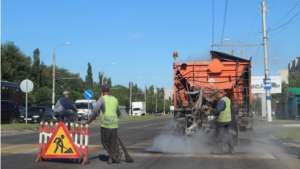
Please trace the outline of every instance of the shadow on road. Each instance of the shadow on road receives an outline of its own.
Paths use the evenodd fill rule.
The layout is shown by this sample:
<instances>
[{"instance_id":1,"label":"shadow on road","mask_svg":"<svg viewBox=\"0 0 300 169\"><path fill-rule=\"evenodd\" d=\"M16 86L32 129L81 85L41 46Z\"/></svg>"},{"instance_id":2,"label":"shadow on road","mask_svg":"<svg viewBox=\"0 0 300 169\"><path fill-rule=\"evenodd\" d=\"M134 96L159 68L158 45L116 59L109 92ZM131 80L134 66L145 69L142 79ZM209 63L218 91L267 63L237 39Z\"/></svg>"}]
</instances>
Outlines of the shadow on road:
<instances>
[{"instance_id":1,"label":"shadow on road","mask_svg":"<svg viewBox=\"0 0 300 169\"><path fill-rule=\"evenodd\" d=\"M42 161L47 162L51 162L52 164L52 162L56 163L69 164L76 164L77 165L82 163L82 159L45 159Z\"/></svg>"}]
</instances>

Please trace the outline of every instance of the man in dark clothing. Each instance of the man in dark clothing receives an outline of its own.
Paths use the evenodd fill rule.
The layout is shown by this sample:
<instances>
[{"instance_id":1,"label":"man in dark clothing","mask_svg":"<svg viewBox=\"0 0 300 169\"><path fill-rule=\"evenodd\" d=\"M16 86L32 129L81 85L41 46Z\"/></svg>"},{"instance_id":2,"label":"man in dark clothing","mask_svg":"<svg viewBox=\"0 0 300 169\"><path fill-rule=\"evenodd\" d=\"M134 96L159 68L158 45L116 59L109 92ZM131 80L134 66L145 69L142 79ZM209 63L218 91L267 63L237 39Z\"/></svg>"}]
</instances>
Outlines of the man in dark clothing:
<instances>
[{"instance_id":1,"label":"man in dark clothing","mask_svg":"<svg viewBox=\"0 0 300 169\"><path fill-rule=\"evenodd\" d=\"M69 93L68 91L64 91L63 93L63 97L60 98L57 103L54 109L54 112L57 114L64 116L69 119L68 120L69 122L73 122L74 120L74 116L76 114L71 112L67 109L74 110L72 111L77 112L77 110L74 105L73 106L71 102L70 102L68 98L69 98Z\"/></svg>"},{"instance_id":2,"label":"man in dark clothing","mask_svg":"<svg viewBox=\"0 0 300 169\"><path fill-rule=\"evenodd\" d=\"M105 84L101 86L101 91L102 89L103 96L99 98L93 110L93 112L87 122L88 124L92 122L97 116L100 112L101 128L101 141L103 146L107 151L109 154L108 164L111 164L114 160L117 164L119 162L122 155L122 154L119 150L119 145L117 133L118 127L118 117L121 113L118 105L118 101L115 97L110 95L109 90L109 85Z\"/></svg>"},{"instance_id":3,"label":"man in dark clothing","mask_svg":"<svg viewBox=\"0 0 300 169\"><path fill-rule=\"evenodd\" d=\"M215 98L219 100L217 105L215 109L210 108L207 110L208 114L212 115L217 116L216 125L217 132L217 136L216 141L218 145L218 149L217 150L212 152L214 154L222 155L223 154L222 145L224 137L225 139L226 144L227 143L229 147L229 151L227 152L231 155L234 155L234 143L231 135L229 131L229 126L231 122L231 103L229 98L225 96L218 90L216 90L214 94Z\"/></svg>"}]
</instances>

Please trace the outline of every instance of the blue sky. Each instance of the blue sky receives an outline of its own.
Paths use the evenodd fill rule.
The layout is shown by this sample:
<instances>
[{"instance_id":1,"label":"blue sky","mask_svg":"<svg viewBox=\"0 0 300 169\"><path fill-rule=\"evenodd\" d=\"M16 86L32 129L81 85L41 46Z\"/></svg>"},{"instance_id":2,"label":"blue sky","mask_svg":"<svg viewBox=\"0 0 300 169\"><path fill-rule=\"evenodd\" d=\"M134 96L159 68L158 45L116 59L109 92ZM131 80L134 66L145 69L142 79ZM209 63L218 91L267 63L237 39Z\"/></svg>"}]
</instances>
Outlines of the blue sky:
<instances>
[{"instance_id":1,"label":"blue sky","mask_svg":"<svg viewBox=\"0 0 300 169\"><path fill-rule=\"evenodd\" d=\"M145 85L149 86L152 81L153 86L173 89L172 77L173 51L177 51L179 55L178 61L199 61L209 56L212 42L212 0L190 0L186 1L180 0L151 0L146 1L134 0L112 0L108 1L98 0L2 0L2 14L1 19L2 43L13 41L27 55L31 57L34 49L39 48L41 59L48 65L52 65L52 56L55 45L72 42L70 46L61 46L56 49L57 61L57 66L66 68L73 73L79 73L83 79L87 71L87 63L91 62L94 77L94 81L98 81L98 74L106 64L114 62L117 64L105 66L105 75L111 77L113 84L127 85L133 78L141 77L132 81L141 87ZM268 32L269 42L268 46L270 73L273 77L277 75L277 70L287 67L288 63L300 55L300 14L296 15L300 10L300 3L287 16L283 18L300 0L283 1L277 0L265 0L268 7L267 20L267 27L275 28L287 22L294 16L292 22L278 29L272 29ZM223 42L223 44L262 44L262 19L259 6L261 5L261 0L228 0L226 19L223 39L231 39ZM264 69L263 46L244 47L245 58L253 57L253 76L264 76ZM215 0L214 16L214 44L221 44L225 9L225 0ZM240 56L242 47L217 47L213 49L228 53L234 50L235 55Z\"/></svg>"}]
</instances>

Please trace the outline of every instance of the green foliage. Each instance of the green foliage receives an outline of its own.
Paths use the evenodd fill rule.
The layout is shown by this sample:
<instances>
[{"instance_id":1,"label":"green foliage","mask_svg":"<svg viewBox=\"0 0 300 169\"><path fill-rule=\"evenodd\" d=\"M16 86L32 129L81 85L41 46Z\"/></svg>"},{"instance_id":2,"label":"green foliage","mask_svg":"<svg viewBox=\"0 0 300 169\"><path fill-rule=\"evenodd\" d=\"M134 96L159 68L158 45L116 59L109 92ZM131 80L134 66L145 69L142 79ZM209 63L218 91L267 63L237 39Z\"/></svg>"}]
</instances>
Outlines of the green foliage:
<instances>
[{"instance_id":1,"label":"green foliage","mask_svg":"<svg viewBox=\"0 0 300 169\"><path fill-rule=\"evenodd\" d=\"M90 63L88 63L88 65L87 74L85 79L86 85L86 89L91 89L92 91L93 87L93 77L91 76L93 76L92 72L92 68Z\"/></svg>"},{"instance_id":2,"label":"green foliage","mask_svg":"<svg viewBox=\"0 0 300 169\"><path fill-rule=\"evenodd\" d=\"M35 92L35 105L45 105L50 106L51 104L52 90L49 88L45 86L38 88Z\"/></svg>"},{"instance_id":3,"label":"green foliage","mask_svg":"<svg viewBox=\"0 0 300 169\"><path fill-rule=\"evenodd\" d=\"M29 70L30 72L31 59L22 52L20 50L13 42L8 42L6 43L1 45L1 78L2 80L6 80L12 82L20 83L23 79L30 78Z\"/></svg>"},{"instance_id":4,"label":"green foliage","mask_svg":"<svg viewBox=\"0 0 300 169\"><path fill-rule=\"evenodd\" d=\"M31 77L32 79L31 80L36 83L34 83L35 87L39 88L41 80L41 71L40 56L40 52L38 48L33 51L33 63L31 67Z\"/></svg>"},{"instance_id":5,"label":"green foliage","mask_svg":"<svg viewBox=\"0 0 300 169\"><path fill-rule=\"evenodd\" d=\"M27 78L34 82L34 90L28 94L28 106L51 106L52 98L52 77L53 67L45 65L44 62L40 62L40 51L37 47L33 52L33 63L31 63L31 57L27 56L12 42L7 42L1 45L2 49L1 54L1 65L2 63L1 79L18 83ZM69 72L67 69L56 67L55 72L55 104L62 95L63 91L70 91L70 100L73 104L78 99L84 99L83 93L87 89L92 89L94 93L93 99L98 99L101 95L100 87L102 83L102 75L99 71L99 81L94 83L93 79L92 68L90 62L88 65L87 74L84 81L77 72L77 74ZM155 94L153 85L148 88L143 89L139 88L137 84L132 84L132 102L145 101L145 91L147 96L146 111L149 112L156 112L156 95L157 97L157 111L164 111L164 104L167 113L169 110L169 106L173 104L171 98L164 98L164 88L157 88ZM103 83L111 86L111 95L113 95L118 99L119 105L127 107L127 111L128 113L129 106L130 86L113 85L111 77L103 77ZM23 105L25 105L25 93L23 93Z\"/></svg>"},{"instance_id":6,"label":"green foliage","mask_svg":"<svg viewBox=\"0 0 300 169\"><path fill-rule=\"evenodd\" d=\"M2 50L1 51L1 80L5 80L10 82L21 83L21 81L27 78L34 82L34 87L33 91L28 94L28 106L35 106L40 105L51 106L52 98L52 75L53 67L45 65L44 62L40 62L40 52L37 47L33 52L33 62L31 65L31 58L27 56L12 42L7 42L1 45ZM84 81L80 78L79 74L74 74L63 68L56 67L55 73L56 77L55 90L55 102L61 97L64 90L67 90L71 92L70 99L73 103L77 99L83 99L83 93L86 87ZM25 93L23 93L22 97L23 103L23 107L25 104ZM91 66L90 69L91 72Z\"/></svg>"},{"instance_id":7,"label":"green foliage","mask_svg":"<svg viewBox=\"0 0 300 169\"><path fill-rule=\"evenodd\" d=\"M291 72L288 77L289 84L288 85L289 87L294 88L300 87L300 76L299 72Z\"/></svg>"},{"instance_id":8,"label":"green foliage","mask_svg":"<svg viewBox=\"0 0 300 169\"><path fill-rule=\"evenodd\" d=\"M255 97L252 101L252 111L258 114L261 114L261 107L262 109L261 102L261 97Z\"/></svg>"},{"instance_id":9,"label":"green foliage","mask_svg":"<svg viewBox=\"0 0 300 169\"><path fill-rule=\"evenodd\" d=\"M106 82L111 88L112 86L112 82L111 78L107 78L107 82Z\"/></svg>"}]
</instances>

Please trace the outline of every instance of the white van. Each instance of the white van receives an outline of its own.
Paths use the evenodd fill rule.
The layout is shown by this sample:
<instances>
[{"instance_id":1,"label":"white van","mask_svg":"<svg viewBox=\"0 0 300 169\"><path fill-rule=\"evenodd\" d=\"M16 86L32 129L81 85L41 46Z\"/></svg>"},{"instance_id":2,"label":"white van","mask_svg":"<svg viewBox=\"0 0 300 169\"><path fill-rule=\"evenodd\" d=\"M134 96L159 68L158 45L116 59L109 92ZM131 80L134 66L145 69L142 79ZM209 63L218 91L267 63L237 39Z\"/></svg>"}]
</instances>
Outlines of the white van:
<instances>
[{"instance_id":1,"label":"white van","mask_svg":"<svg viewBox=\"0 0 300 169\"><path fill-rule=\"evenodd\" d=\"M75 107L77 108L78 112L77 111L78 116L78 120L83 120L81 119L87 120L88 118L91 114L93 109L96 104L97 101L95 100L91 100L83 99L81 100L76 100L75 103Z\"/></svg>"}]
</instances>

